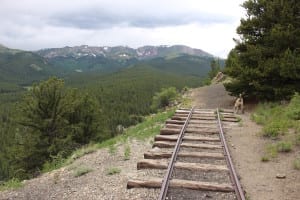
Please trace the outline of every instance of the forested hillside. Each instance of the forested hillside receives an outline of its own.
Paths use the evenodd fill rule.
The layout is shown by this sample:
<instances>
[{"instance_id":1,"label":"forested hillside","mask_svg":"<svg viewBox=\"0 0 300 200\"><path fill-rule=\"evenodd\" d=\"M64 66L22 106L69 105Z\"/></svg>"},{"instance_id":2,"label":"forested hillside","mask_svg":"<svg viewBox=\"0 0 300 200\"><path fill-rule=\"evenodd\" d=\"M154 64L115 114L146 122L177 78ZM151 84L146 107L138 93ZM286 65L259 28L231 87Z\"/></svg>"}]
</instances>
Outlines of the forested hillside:
<instances>
[{"instance_id":1,"label":"forested hillside","mask_svg":"<svg viewBox=\"0 0 300 200\"><path fill-rule=\"evenodd\" d=\"M203 69L196 57L184 56L168 59L148 60L141 64L131 65L111 74L90 72L69 74L62 79L54 78L31 85L28 90L17 90L13 92L1 91L0 98L1 102L0 119L0 180L15 178L23 179L32 177L40 172L49 163L61 158L67 157L73 150L91 142L100 142L117 135L116 127L120 125L127 127L142 121L145 115L157 110L151 105L153 98L162 88L175 87L178 93L184 87L193 87L200 86L208 68ZM35 55L27 52L30 57ZM29 62L26 58L23 62ZM191 67L185 68L192 63Z\"/></svg>"},{"instance_id":2,"label":"forested hillside","mask_svg":"<svg viewBox=\"0 0 300 200\"><path fill-rule=\"evenodd\" d=\"M22 86L31 85L34 81L38 81L45 78L49 77L51 75L55 74L53 69L49 63L44 59L38 55L31 52L27 52L18 50L14 50L3 47L0 50L0 91L5 92L9 92L13 91L20 90Z\"/></svg>"}]
</instances>

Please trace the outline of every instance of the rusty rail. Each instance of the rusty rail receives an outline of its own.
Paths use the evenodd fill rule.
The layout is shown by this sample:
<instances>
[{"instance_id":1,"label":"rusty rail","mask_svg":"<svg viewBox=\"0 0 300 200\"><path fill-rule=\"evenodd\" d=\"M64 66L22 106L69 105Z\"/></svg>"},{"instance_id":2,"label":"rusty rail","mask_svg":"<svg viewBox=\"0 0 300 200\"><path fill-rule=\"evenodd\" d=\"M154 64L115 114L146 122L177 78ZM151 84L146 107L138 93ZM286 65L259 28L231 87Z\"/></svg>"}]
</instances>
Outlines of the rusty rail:
<instances>
[{"instance_id":1,"label":"rusty rail","mask_svg":"<svg viewBox=\"0 0 300 200\"><path fill-rule=\"evenodd\" d=\"M230 175L232 182L234 185L235 192L238 200L245 200L244 192L243 191L238 178L234 167L233 164L228 147L226 143L226 141L223 130L221 121L219 109L217 109L217 113L218 123L220 131L220 136L223 147L224 153L228 167L229 167Z\"/></svg>"},{"instance_id":2,"label":"rusty rail","mask_svg":"<svg viewBox=\"0 0 300 200\"><path fill-rule=\"evenodd\" d=\"M180 144L182 143L183 136L189 121L191 117L194 110L194 107L193 107L190 112L181 130L177 141L170 161L168 167L167 172L164 178L161 188L159 198L159 200L165 200L168 190L170 178L171 178L173 172L174 166L175 161L180 148Z\"/></svg>"}]
</instances>

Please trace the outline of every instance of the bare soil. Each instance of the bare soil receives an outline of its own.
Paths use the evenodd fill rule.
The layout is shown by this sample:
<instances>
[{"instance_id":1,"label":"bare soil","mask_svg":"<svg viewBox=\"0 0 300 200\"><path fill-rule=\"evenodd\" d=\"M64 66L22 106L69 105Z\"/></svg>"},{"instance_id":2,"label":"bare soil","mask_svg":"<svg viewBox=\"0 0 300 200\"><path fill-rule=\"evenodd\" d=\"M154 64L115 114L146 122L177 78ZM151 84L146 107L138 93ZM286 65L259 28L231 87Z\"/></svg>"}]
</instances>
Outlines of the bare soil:
<instances>
[{"instance_id":1,"label":"bare soil","mask_svg":"<svg viewBox=\"0 0 300 200\"><path fill-rule=\"evenodd\" d=\"M146 200L157 199L159 192L157 189L126 189L126 185L129 178L140 177L145 177L158 174L162 176L164 172L158 172L142 170L138 171L136 168L137 161L143 158L143 153L151 149L153 137L146 141L129 140L127 144L119 144L116 148L115 154L108 149L102 149L78 159L71 165L49 173L44 174L32 180L24 181L24 187L19 189L0 192L0 200L12 200L16 199L27 200L69 199L106 200ZM246 105L246 113L240 116L243 122L237 126L231 126L227 129L226 134L237 171L241 179L241 182L250 200L295 200L300 199L300 172L293 169L292 162L296 155L300 155L300 150L294 150L290 153L282 154L276 159L269 162L261 162L261 158L264 154L265 146L269 141L258 135L262 128L250 120L251 111L253 106ZM200 108L214 108L219 107L232 109L234 98L229 96L222 85L218 84L192 90L189 94L192 100L192 104ZM87 168L93 171L78 177L74 175L81 167ZM131 150L130 160L124 160L124 153L127 145L129 145ZM112 168L117 168L121 172L111 175L107 175ZM286 175L286 179L277 179L276 174L282 174ZM207 199L213 199L208 194ZM204 199L207 197L200 197Z\"/></svg>"},{"instance_id":2,"label":"bare soil","mask_svg":"<svg viewBox=\"0 0 300 200\"><path fill-rule=\"evenodd\" d=\"M262 162L261 159L263 157L267 144L273 142L269 139L263 138L260 134L262 127L251 121L250 117L255 105L245 104L245 113L239 116L242 120L240 126L234 126L226 132L226 135L235 166L240 178L242 186L246 193L247 198L251 200L296 200L300 199L300 171L293 169L293 160L300 154L300 150L296 148L290 153L279 154L278 157L268 162ZM193 105L204 108L214 108L218 107L225 108L233 108L235 98L228 95L221 83L192 90L190 95L193 101ZM277 174L282 174L286 176L286 178L282 179L275 178Z\"/></svg>"}]
</instances>

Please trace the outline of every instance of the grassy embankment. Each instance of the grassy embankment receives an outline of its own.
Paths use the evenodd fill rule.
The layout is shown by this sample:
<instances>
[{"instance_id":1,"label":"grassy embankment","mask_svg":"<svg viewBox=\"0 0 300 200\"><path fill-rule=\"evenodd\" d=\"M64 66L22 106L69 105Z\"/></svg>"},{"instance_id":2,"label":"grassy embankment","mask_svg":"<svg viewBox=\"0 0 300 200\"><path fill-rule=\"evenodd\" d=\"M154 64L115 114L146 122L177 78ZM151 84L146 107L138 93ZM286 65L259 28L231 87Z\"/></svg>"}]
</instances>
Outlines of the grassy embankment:
<instances>
[{"instance_id":1,"label":"grassy embankment","mask_svg":"<svg viewBox=\"0 0 300 200\"><path fill-rule=\"evenodd\" d=\"M110 139L100 143L91 144L77 150L70 156L66 159L61 158L57 157L54 162L44 164L43 172L48 172L59 168L65 166L72 164L75 160L87 154L97 151L98 149L107 148L110 150L113 150L117 144L126 144L131 139L145 140L157 134L162 127L165 121L173 115L175 111L175 108L170 108L165 111L145 117L145 120L141 123L140 123L135 126L130 127L122 134ZM22 187L22 182L16 179L13 179L9 181L0 185L0 191L3 190ZM130 155L130 147L125 149L124 156L125 160L129 159ZM76 177L81 175L84 173L77 172ZM85 174L89 172L84 171Z\"/></svg>"},{"instance_id":2,"label":"grassy embankment","mask_svg":"<svg viewBox=\"0 0 300 200\"><path fill-rule=\"evenodd\" d=\"M289 103L285 104L275 103L263 103L259 104L255 112L253 113L252 118L256 123L262 125L263 129L261 134L265 137L270 139L268 145L266 146L265 153L261 159L261 160L265 162L275 158L278 156L278 153L287 153L300 148L300 95L296 93ZM296 157L294 160L294 168L300 170L300 157Z\"/></svg>"}]
</instances>

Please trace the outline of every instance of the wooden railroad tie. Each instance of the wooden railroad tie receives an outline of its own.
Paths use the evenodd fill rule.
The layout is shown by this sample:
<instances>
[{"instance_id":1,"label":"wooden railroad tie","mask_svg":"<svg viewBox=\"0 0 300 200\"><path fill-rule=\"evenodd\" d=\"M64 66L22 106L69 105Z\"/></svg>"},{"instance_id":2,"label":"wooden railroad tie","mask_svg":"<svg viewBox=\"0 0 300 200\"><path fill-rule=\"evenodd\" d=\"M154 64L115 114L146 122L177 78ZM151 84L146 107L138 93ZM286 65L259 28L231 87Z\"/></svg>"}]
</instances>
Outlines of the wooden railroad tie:
<instances>
[{"instance_id":1,"label":"wooden railroad tie","mask_svg":"<svg viewBox=\"0 0 300 200\"><path fill-rule=\"evenodd\" d=\"M179 152L178 155L180 157L200 158L207 158L220 159L224 159L224 154L220 153L216 153L198 152ZM171 151L167 152L157 152L149 151L145 153L144 154L144 158L147 159L158 159L169 158L172 156L172 152Z\"/></svg>"},{"instance_id":2,"label":"wooden railroad tie","mask_svg":"<svg viewBox=\"0 0 300 200\"><path fill-rule=\"evenodd\" d=\"M176 162L175 164L175 168L178 169L194 170L201 171L209 172L212 171L223 171L228 172L229 170L227 166L225 165L216 165L210 164L192 163ZM168 162L166 161L157 160L153 159L143 159L137 163L137 168L138 170L143 169L167 169L168 165Z\"/></svg>"},{"instance_id":3,"label":"wooden railroad tie","mask_svg":"<svg viewBox=\"0 0 300 200\"><path fill-rule=\"evenodd\" d=\"M179 146L182 147L190 148L205 149L222 149L222 145L208 144L199 144L184 142ZM166 148L170 148L175 147L175 142L158 141L156 141L155 143L154 141L153 147Z\"/></svg>"},{"instance_id":4,"label":"wooden railroad tie","mask_svg":"<svg viewBox=\"0 0 300 200\"><path fill-rule=\"evenodd\" d=\"M235 190L234 189L231 184L222 184L210 182L190 181L189 180L173 179L170 182L170 187L173 188L181 188L205 191L211 191L228 192L232 192ZM142 187L155 188L160 188L163 180L160 178L150 178L146 180L144 180L132 179L127 182L127 188L138 188Z\"/></svg>"}]
</instances>

